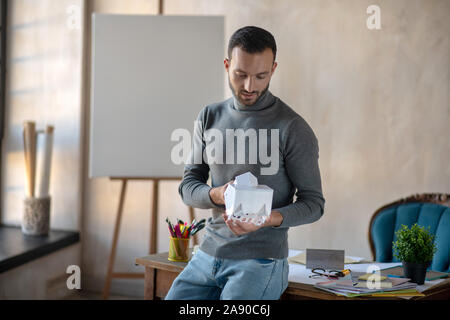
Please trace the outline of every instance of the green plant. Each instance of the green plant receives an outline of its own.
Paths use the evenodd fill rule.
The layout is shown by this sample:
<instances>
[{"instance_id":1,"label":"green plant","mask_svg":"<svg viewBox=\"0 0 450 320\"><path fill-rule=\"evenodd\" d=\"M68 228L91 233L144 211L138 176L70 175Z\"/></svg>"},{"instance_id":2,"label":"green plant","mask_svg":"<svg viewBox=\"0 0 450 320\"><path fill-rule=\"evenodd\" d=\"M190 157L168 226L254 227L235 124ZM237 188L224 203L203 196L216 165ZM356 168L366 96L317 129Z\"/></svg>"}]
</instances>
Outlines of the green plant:
<instances>
[{"instance_id":1,"label":"green plant","mask_svg":"<svg viewBox=\"0 0 450 320\"><path fill-rule=\"evenodd\" d=\"M401 261L407 262L418 263L430 262L432 260L433 256L437 249L434 240L435 236L430 233L430 227L426 228L418 226L416 222L409 230L406 225L402 225L400 229L396 233L397 240L393 244L394 256Z\"/></svg>"}]
</instances>

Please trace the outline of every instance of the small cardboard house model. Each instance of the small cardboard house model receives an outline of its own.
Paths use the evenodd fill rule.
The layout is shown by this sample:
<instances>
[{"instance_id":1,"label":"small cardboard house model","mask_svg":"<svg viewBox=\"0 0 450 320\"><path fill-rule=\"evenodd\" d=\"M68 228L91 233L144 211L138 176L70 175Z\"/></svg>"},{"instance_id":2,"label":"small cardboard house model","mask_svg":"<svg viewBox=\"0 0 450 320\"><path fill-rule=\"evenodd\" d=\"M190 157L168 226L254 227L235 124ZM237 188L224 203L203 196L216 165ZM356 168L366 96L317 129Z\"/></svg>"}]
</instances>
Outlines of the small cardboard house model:
<instances>
[{"instance_id":1,"label":"small cardboard house model","mask_svg":"<svg viewBox=\"0 0 450 320\"><path fill-rule=\"evenodd\" d=\"M249 172L243 174L235 177L235 183L228 185L224 195L226 211L229 218L239 220L245 222L251 222L257 225L262 225L270 215L272 207L273 189L272 189L265 185L259 185L256 177Z\"/></svg>"}]
</instances>

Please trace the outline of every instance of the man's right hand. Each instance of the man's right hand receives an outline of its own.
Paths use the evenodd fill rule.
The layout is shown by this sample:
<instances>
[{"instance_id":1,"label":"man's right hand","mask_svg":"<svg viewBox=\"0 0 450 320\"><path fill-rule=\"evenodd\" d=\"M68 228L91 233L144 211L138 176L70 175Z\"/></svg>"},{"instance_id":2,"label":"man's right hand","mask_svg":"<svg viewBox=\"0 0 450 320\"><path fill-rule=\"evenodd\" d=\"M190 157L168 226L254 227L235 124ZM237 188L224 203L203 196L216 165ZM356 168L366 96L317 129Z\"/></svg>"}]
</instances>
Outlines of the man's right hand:
<instances>
[{"instance_id":1,"label":"man's right hand","mask_svg":"<svg viewBox=\"0 0 450 320\"><path fill-rule=\"evenodd\" d=\"M235 181L233 180L230 181L224 185L219 187L215 187L211 189L210 189L209 193L210 197L214 204L219 205L223 205L225 204L224 195L225 191L229 184L231 184Z\"/></svg>"}]
</instances>

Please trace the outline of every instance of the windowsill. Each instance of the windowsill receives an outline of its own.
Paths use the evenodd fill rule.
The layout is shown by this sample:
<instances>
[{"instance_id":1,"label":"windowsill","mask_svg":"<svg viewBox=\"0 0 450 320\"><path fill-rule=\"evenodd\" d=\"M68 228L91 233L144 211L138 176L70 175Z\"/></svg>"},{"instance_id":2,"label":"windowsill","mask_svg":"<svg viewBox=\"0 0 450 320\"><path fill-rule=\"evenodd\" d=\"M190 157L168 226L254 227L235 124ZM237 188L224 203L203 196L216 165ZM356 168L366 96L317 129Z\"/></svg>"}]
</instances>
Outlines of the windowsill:
<instances>
[{"instance_id":1,"label":"windowsill","mask_svg":"<svg viewBox=\"0 0 450 320\"><path fill-rule=\"evenodd\" d=\"M48 236L29 236L22 233L21 227L13 226L0 225L0 273L1 273L46 255L68 246L79 242L79 232L74 231L50 230Z\"/></svg>"}]
</instances>

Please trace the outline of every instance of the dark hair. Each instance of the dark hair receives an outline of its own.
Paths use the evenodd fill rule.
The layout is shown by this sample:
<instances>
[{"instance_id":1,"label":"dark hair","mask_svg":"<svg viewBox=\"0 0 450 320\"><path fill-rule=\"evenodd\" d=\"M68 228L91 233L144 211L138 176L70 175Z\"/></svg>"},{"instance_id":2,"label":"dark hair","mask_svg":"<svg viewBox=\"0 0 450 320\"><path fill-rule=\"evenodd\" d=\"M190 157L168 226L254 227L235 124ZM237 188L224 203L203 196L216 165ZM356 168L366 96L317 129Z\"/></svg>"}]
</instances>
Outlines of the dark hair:
<instances>
[{"instance_id":1,"label":"dark hair","mask_svg":"<svg viewBox=\"0 0 450 320\"><path fill-rule=\"evenodd\" d=\"M277 49L275 39L271 33L261 28L254 26L248 26L241 28L234 32L229 41L228 48L228 56L231 60L231 54L234 47L240 47L248 53L260 53L269 47L272 51L274 56L274 60L275 62L276 53Z\"/></svg>"}]
</instances>

